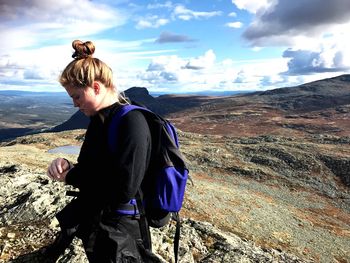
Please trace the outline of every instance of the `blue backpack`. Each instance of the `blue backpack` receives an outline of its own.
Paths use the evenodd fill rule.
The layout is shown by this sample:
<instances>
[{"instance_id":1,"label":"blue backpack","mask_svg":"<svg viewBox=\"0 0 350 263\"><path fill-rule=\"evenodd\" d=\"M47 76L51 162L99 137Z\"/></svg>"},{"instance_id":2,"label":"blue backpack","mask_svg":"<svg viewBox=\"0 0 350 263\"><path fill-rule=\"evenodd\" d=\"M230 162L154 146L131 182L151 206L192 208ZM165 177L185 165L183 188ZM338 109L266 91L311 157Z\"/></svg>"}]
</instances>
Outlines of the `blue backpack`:
<instances>
[{"instance_id":1,"label":"blue backpack","mask_svg":"<svg viewBox=\"0 0 350 263\"><path fill-rule=\"evenodd\" d=\"M116 152L117 142L118 127L123 117L132 110L137 110L142 112L146 119L150 129L152 140L152 154L150 163L141 186L140 193L127 204L123 204L116 212L120 214L133 215L138 214L146 220L141 220L142 224L158 228L163 226L168 223L171 217L177 221L174 246L175 260L177 263L177 258L180 230L180 221L178 213L182 206L189 171L179 149L179 143L175 127L168 121L146 108L134 105L124 105L115 113L110 124L108 134L108 145L111 152ZM148 235L145 232L141 234Z\"/></svg>"}]
</instances>

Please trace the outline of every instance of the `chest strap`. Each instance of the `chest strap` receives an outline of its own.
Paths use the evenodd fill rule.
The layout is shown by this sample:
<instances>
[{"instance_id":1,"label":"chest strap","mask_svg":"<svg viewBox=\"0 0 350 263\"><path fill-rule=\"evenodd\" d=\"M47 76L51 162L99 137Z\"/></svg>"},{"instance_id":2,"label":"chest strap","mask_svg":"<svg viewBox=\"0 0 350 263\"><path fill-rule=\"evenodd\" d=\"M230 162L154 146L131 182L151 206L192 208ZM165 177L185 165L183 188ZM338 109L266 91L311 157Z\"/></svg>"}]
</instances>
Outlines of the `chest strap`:
<instances>
[{"instance_id":1,"label":"chest strap","mask_svg":"<svg viewBox=\"0 0 350 263\"><path fill-rule=\"evenodd\" d=\"M139 211L137 206L137 202L136 199L132 199L128 202L123 204L119 204L115 209L115 212L119 215L130 215L134 216L139 215Z\"/></svg>"}]
</instances>

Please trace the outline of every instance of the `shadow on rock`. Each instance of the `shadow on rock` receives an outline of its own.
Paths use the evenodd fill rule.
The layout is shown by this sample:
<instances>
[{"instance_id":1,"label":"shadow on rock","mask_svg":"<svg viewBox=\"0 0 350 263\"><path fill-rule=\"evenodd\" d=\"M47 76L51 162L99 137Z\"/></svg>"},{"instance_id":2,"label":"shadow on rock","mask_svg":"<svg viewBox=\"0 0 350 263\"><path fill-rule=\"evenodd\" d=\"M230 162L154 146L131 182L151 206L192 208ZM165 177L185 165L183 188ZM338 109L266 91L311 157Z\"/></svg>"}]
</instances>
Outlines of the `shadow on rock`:
<instances>
[{"instance_id":1,"label":"shadow on rock","mask_svg":"<svg viewBox=\"0 0 350 263\"><path fill-rule=\"evenodd\" d=\"M42 253L43 249L39 249L39 250L22 255L8 262L15 263L55 263L56 261L57 260L49 259Z\"/></svg>"}]
</instances>

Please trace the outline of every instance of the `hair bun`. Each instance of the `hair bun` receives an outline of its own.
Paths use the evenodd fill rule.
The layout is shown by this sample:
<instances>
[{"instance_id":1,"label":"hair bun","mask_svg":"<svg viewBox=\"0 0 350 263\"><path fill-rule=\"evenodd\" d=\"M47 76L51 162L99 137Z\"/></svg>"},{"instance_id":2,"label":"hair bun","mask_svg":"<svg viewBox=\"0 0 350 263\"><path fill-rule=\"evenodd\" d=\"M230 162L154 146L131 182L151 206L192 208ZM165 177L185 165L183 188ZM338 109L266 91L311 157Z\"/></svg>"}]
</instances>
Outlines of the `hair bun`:
<instances>
[{"instance_id":1,"label":"hair bun","mask_svg":"<svg viewBox=\"0 0 350 263\"><path fill-rule=\"evenodd\" d=\"M79 40L75 40L72 42L72 46L75 51L72 56L75 59L83 59L88 57L92 57L93 54L95 50L95 46L94 45L91 41L83 42Z\"/></svg>"}]
</instances>

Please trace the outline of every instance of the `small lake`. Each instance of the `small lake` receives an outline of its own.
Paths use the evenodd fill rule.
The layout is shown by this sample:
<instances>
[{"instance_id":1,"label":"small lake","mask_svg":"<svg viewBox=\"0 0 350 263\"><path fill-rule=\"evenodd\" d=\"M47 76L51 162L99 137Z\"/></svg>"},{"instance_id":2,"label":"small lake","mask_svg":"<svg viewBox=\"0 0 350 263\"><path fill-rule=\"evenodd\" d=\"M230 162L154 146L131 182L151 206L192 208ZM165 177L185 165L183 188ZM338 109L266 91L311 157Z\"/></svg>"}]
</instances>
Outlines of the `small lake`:
<instances>
[{"instance_id":1,"label":"small lake","mask_svg":"<svg viewBox=\"0 0 350 263\"><path fill-rule=\"evenodd\" d=\"M78 155L80 151L81 146L69 145L64 145L66 146L62 146L58 147L48 150L48 153L55 153L70 154L74 154Z\"/></svg>"}]
</instances>

